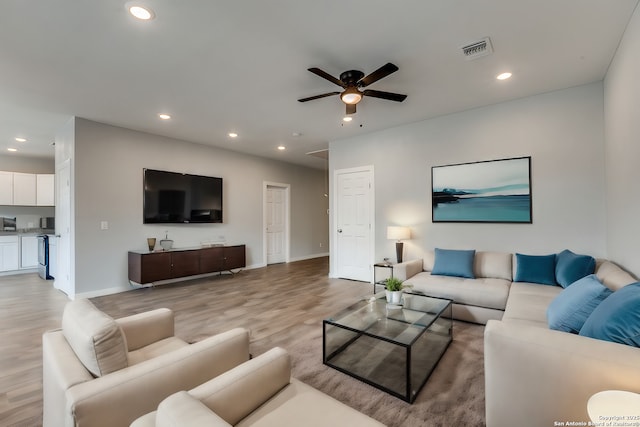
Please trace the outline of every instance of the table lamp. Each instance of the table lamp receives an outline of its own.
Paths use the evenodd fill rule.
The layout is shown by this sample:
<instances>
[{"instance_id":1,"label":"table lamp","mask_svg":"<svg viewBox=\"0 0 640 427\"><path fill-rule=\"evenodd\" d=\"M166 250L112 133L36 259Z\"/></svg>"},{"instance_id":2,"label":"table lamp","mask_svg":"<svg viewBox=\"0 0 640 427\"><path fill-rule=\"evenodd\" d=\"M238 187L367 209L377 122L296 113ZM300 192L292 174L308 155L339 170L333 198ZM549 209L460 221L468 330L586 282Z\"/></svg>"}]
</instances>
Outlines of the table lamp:
<instances>
[{"instance_id":1,"label":"table lamp","mask_svg":"<svg viewBox=\"0 0 640 427\"><path fill-rule=\"evenodd\" d=\"M398 263L402 263L403 259L403 242L400 240L405 240L410 239L410 230L408 227L394 226L388 226L387 229L387 239L392 240L396 240L396 255Z\"/></svg>"},{"instance_id":2,"label":"table lamp","mask_svg":"<svg viewBox=\"0 0 640 427\"><path fill-rule=\"evenodd\" d=\"M627 417L640 415L640 394L627 391L613 390L606 390L597 393L590 397L587 404L587 411L590 418L594 423L600 423L604 420L611 420L607 417Z\"/></svg>"}]
</instances>

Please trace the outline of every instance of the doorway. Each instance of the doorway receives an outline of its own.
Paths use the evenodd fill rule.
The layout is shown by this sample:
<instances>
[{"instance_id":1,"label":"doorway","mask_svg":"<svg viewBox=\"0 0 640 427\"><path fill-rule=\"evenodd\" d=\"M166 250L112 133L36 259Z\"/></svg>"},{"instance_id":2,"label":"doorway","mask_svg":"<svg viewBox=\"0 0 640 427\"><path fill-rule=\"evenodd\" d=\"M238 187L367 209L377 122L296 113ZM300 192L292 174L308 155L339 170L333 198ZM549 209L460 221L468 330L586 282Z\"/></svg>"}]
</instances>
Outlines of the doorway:
<instances>
[{"instance_id":1,"label":"doorway","mask_svg":"<svg viewBox=\"0 0 640 427\"><path fill-rule=\"evenodd\" d=\"M264 219L264 233L263 237L265 258L264 262L266 265L280 263L289 262L289 253L290 249L289 238L290 184L271 183L265 182L264 185L263 207Z\"/></svg>"},{"instance_id":2,"label":"doorway","mask_svg":"<svg viewBox=\"0 0 640 427\"><path fill-rule=\"evenodd\" d=\"M334 236L336 260L335 265L337 277L348 279L371 282L372 278L372 267L374 256L374 214L373 165L359 168L336 170L334 175L335 213L335 223Z\"/></svg>"}]
</instances>

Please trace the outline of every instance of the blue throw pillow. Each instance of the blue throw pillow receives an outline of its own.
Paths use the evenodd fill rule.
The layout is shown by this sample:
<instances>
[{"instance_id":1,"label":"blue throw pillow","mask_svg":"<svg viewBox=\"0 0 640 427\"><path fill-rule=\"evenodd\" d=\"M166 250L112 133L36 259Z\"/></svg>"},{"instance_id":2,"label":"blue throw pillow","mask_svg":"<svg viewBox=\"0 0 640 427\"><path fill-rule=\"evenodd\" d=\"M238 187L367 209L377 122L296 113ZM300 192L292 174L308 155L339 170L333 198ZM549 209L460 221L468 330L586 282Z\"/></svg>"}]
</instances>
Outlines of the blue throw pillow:
<instances>
[{"instance_id":1,"label":"blue throw pillow","mask_svg":"<svg viewBox=\"0 0 640 427\"><path fill-rule=\"evenodd\" d=\"M586 255L579 255L574 253L569 250L565 250L556 255L555 277L558 284L565 288L580 279L594 273L595 269L595 260L593 257Z\"/></svg>"},{"instance_id":2,"label":"blue throw pillow","mask_svg":"<svg viewBox=\"0 0 640 427\"><path fill-rule=\"evenodd\" d=\"M516 267L515 282L526 282L543 284L548 285L557 285L555 278L555 254L538 256L534 255L525 255L516 253L516 258L517 262Z\"/></svg>"},{"instance_id":3,"label":"blue throw pillow","mask_svg":"<svg viewBox=\"0 0 640 427\"><path fill-rule=\"evenodd\" d=\"M573 333L579 333L584 323L597 306L613 292L600 282L595 274L592 274L580 279L562 291L552 300L547 309L547 318L550 329L558 330Z\"/></svg>"},{"instance_id":4,"label":"blue throw pillow","mask_svg":"<svg viewBox=\"0 0 640 427\"><path fill-rule=\"evenodd\" d=\"M475 278L473 270L473 266L475 254L475 250L450 250L435 248L435 260L433 269L431 273L433 275L437 275L452 276L468 278Z\"/></svg>"},{"instance_id":5,"label":"blue throw pillow","mask_svg":"<svg viewBox=\"0 0 640 427\"><path fill-rule=\"evenodd\" d=\"M594 310L585 323L580 331L580 335L603 340L640 347L640 282L628 285L613 293L606 299Z\"/></svg>"}]
</instances>

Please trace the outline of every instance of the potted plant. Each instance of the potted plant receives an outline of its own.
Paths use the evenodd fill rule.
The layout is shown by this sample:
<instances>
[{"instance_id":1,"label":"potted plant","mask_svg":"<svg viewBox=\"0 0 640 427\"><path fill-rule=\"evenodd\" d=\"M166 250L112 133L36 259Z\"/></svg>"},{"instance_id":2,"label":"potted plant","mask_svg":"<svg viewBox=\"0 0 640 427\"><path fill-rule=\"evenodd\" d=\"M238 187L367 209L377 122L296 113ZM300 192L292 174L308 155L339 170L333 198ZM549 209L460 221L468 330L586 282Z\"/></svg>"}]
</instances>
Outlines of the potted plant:
<instances>
[{"instance_id":1,"label":"potted plant","mask_svg":"<svg viewBox=\"0 0 640 427\"><path fill-rule=\"evenodd\" d=\"M390 277L384 281L386 289L386 295L387 303L392 304L400 304L402 297L402 290L411 286L403 283L399 278Z\"/></svg>"}]
</instances>

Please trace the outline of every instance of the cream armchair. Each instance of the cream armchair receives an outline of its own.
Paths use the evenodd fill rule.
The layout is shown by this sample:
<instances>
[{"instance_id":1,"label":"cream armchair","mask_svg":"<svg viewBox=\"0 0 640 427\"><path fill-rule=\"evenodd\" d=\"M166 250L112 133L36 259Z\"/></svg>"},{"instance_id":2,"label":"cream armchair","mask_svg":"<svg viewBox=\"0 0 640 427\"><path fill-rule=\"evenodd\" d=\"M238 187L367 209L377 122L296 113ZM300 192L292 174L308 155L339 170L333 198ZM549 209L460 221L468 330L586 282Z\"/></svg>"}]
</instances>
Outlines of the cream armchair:
<instances>
[{"instance_id":1,"label":"cream armchair","mask_svg":"<svg viewBox=\"0 0 640 427\"><path fill-rule=\"evenodd\" d=\"M137 419L130 427L198 427L202 426L221 427L245 427L249 426L272 427L302 426L317 427L349 426L353 427L370 426L379 427L384 425L323 393L291 377L291 365L290 358L286 351L280 348L275 348L187 392L184 391L174 394L161 402L157 410Z\"/></svg>"},{"instance_id":2,"label":"cream armchair","mask_svg":"<svg viewBox=\"0 0 640 427\"><path fill-rule=\"evenodd\" d=\"M89 300L81 299L68 303L64 310L61 329L43 333L43 427L72 426L108 427L126 426L142 415L154 410L163 399L181 390L188 390L227 371L249 359L249 332L239 328L190 344L174 336L174 315L170 309L159 309L115 320L99 310Z\"/></svg>"}]
</instances>

